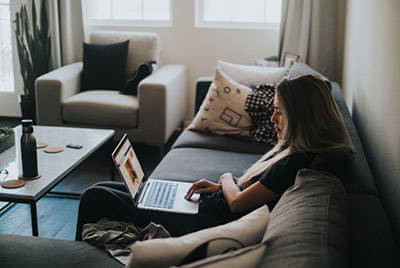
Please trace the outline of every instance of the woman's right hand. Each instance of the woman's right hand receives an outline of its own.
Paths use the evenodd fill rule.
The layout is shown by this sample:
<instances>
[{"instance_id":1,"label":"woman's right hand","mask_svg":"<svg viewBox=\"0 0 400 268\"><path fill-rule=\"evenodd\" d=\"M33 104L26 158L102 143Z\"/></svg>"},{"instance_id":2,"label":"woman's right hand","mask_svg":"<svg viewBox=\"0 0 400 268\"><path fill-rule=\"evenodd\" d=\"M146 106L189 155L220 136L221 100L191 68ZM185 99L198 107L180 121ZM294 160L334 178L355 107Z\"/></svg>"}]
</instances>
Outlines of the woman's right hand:
<instances>
[{"instance_id":1,"label":"woman's right hand","mask_svg":"<svg viewBox=\"0 0 400 268\"><path fill-rule=\"evenodd\" d=\"M192 185L189 189L186 195L185 194L185 199L189 200L194 193L209 193L218 191L221 187L221 184L214 183L204 179L201 180L196 182L192 184Z\"/></svg>"}]
</instances>

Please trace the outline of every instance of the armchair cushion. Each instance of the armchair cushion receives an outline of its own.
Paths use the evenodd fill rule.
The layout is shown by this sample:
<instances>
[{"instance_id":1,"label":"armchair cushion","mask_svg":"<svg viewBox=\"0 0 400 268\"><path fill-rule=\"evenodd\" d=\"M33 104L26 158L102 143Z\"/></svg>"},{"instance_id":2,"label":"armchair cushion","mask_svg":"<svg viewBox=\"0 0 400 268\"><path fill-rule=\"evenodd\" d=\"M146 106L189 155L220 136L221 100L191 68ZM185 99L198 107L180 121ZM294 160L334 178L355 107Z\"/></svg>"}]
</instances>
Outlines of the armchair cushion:
<instances>
[{"instance_id":1,"label":"armchair cushion","mask_svg":"<svg viewBox=\"0 0 400 268\"><path fill-rule=\"evenodd\" d=\"M128 75L133 74L139 67L143 62L154 61L160 64L160 38L158 34L149 32L135 32L129 31L125 32L119 31L96 31L90 34L90 42L98 44L109 44L129 40L128 58L127 65L127 71Z\"/></svg>"},{"instance_id":2,"label":"armchair cushion","mask_svg":"<svg viewBox=\"0 0 400 268\"><path fill-rule=\"evenodd\" d=\"M104 127L115 127L132 128L137 127L138 119L139 102L136 96L126 95L121 94L117 91L103 90L91 90L80 93L69 98L62 104L63 121L70 123L75 123L91 125L98 125Z\"/></svg>"},{"instance_id":3,"label":"armchair cushion","mask_svg":"<svg viewBox=\"0 0 400 268\"><path fill-rule=\"evenodd\" d=\"M126 74L127 59L129 40L123 42L111 44L91 44L83 43L83 68L81 80L81 90L96 89L109 89L120 90L125 88L127 75Z\"/></svg>"}]
</instances>

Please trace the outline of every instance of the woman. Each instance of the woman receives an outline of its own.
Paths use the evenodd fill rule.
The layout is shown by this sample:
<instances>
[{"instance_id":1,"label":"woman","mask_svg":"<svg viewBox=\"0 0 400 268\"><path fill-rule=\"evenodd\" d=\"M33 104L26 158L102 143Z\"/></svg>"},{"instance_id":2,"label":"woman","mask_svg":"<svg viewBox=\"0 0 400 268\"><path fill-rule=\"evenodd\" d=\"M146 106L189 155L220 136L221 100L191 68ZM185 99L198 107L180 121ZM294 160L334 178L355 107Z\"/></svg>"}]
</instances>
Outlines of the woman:
<instances>
[{"instance_id":1,"label":"woman","mask_svg":"<svg viewBox=\"0 0 400 268\"><path fill-rule=\"evenodd\" d=\"M278 84L274 100L274 112L271 118L278 136L278 144L264 155L239 178L235 178L229 173L223 174L219 179L219 183L215 183L205 180L200 180L192 185L185 197L189 199L195 193L201 193L201 204L199 214L195 215L187 215L141 210L133 206L131 199L123 184L113 183L100 183L85 191L81 199L78 218L77 239L80 239L83 224L89 222L96 222L104 217L114 220L132 221L136 225L144 227L151 221L161 224L174 236L180 235L231 221L252 210L264 204L273 207L283 193L294 184L295 178L299 169L310 167L312 162L317 155L324 152L333 151L339 152L336 160L347 159L353 153L353 146L340 113L329 88L324 81L312 75L305 75L290 79L285 79Z\"/></svg>"}]
</instances>

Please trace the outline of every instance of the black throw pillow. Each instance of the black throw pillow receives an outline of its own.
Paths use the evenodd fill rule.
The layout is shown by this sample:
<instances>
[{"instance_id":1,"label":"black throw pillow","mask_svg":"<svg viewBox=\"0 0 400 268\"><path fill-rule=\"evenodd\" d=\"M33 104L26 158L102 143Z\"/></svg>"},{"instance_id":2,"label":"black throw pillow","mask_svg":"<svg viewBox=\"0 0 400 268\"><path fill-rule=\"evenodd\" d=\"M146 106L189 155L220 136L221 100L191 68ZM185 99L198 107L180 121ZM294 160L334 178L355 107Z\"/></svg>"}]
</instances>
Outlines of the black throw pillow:
<instances>
[{"instance_id":1,"label":"black throw pillow","mask_svg":"<svg viewBox=\"0 0 400 268\"><path fill-rule=\"evenodd\" d=\"M125 89L126 83L126 70L128 50L129 40L123 42L110 44L91 44L83 43L83 69L81 79L81 90L98 89L103 89L120 90Z\"/></svg>"},{"instance_id":2,"label":"black throw pillow","mask_svg":"<svg viewBox=\"0 0 400 268\"><path fill-rule=\"evenodd\" d=\"M156 61L149 61L144 63L139 66L138 70L129 77L128 78L126 88L122 90L121 91L122 94L133 95L137 96L137 90L139 83L153 72L153 64L156 64Z\"/></svg>"}]
</instances>

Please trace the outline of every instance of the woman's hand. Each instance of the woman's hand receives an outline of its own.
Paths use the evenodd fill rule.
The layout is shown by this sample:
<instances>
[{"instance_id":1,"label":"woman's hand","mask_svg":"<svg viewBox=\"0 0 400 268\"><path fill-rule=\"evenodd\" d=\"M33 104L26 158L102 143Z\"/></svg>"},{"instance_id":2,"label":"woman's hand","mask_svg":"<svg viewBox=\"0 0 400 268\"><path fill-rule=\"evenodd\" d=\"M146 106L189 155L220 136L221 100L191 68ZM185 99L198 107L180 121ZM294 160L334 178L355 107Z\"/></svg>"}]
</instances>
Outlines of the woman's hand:
<instances>
[{"instance_id":1,"label":"woman's hand","mask_svg":"<svg viewBox=\"0 0 400 268\"><path fill-rule=\"evenodd\" d=\"M218 191L221 187L221 185L219 184L214 183L204 179L201 180L196 182L192 184L192 185L189 189L186 195L185 194L185 199L189 200L194 193L209 193Z\"/></svg>"}]
</instances>

